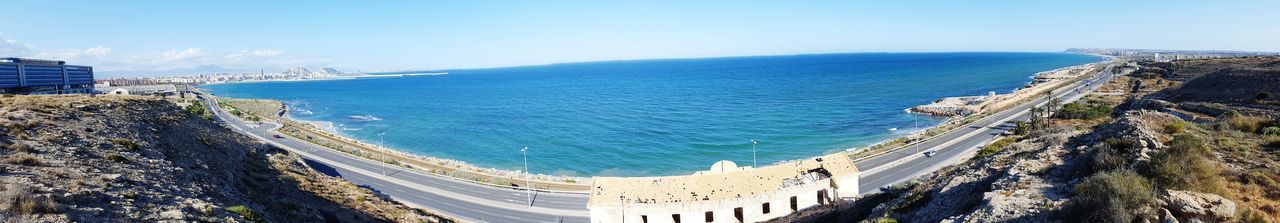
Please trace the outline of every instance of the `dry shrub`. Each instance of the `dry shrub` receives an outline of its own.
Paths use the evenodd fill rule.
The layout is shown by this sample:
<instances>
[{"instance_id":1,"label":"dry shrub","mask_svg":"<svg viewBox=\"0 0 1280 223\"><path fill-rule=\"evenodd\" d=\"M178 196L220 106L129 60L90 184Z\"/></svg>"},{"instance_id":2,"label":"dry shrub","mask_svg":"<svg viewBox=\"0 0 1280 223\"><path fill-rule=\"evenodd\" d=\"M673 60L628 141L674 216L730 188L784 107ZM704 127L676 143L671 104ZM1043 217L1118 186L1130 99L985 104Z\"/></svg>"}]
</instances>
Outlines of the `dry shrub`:
<instances>
[{"instance_id":1,"label":"dry shrub","mask_svg":"<svg viewBox=\"0 0 1280 223\"><path fill-rule=\"evenodd\" d=\"M1223 121L1228 124L1232 128L1238 130L1242 132L1253 133L1257 133L1268 124L1268 120L1260 117L1240 115L1231 115Z\"/></svg>"},{"instance_id":2,"label":"dry shrub","mask_svg":"<svg viewBox=\"0 0 1280 223\"><path fill-rule=\"evenodd\" d=\"M1156 202L1154 188L1149 180L1131 171L1124 170L1115 172L1104 172L1088 177L1081 183L1075 186L1073 190L1075 196L1065 211L1069 213L1067 217L1074 221L1085 222L1133 222L1142 216L1148 216L1152 213L1142 213Z\"/></svg>"},{"instance_id":3,"label":"dry shrub","mask_svg":"<svg viewBox=\"0 0 1280 223\"><path fill-rule=\"evenodd\" d=\"M10 156L0 161L7 164L17 165L32 166L38 166L42 165L42 161L39 158L29 154L23 153L11 155Z\"/></svg>"},{"instance_id":4,"label":"dry shrub","mask_svg":"<svg viewBox=\"0 0 1280 223\"><path fill-rule=\"evenodd\" d=\"M0 188L0 212L12 214L27 214L50 213L56 213L60 212L59 204L51 198L36 195L31 187L25 185L7 184Z\"/></svg>"}]
</instances>

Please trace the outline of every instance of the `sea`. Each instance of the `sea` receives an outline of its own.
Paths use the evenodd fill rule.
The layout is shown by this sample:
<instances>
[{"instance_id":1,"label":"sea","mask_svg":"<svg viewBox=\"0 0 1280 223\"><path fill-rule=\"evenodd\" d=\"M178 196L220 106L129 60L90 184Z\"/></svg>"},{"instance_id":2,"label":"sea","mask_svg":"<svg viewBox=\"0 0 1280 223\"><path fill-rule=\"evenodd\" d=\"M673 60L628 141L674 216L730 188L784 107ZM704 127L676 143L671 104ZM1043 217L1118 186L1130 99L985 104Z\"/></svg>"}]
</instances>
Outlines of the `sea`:
<instances>
[{"instance_id":1,"label":"sea","mask_svg":"<svg viewBox=\"0 0 1280 223\"><path fill-rule=\"evenodd\" d=\"M718 160L731 160L741 166L766 165L871 145L938 124L945 119L908 113L903 110L945 97L1006 93L1026 85L1037 72L1104 60L1092 55L1059 53L984 52L980 53L861 53L587 62L483 69L446 70L444 75L402 76L335 80L217 84L200 86L221 97L279 99L289 107L289 114L296 119L331 123L339 134L414 154L458 160L482 167L520 171L526 163L532 173L578 176L650 176L686 174L705 169Z\"/></svg>"}]
</instances>

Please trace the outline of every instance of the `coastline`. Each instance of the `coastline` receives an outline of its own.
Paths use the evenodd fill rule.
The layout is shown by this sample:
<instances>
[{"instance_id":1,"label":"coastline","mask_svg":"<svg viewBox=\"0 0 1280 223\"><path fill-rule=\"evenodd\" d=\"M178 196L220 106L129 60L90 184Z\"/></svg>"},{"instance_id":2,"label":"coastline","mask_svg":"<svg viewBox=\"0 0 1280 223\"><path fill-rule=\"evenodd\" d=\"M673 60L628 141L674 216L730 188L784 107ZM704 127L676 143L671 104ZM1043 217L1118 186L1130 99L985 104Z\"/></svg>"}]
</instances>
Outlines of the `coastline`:
<instances>
[{"instance_id":1,"label":"coastline","mask_svg":"<svg viewBox=\"0 0 1280 223\"><path fill-rule=\"evenodd\" d=\"M303 123L313 131L319 132L343 142L356 144L366 148L372 148L384 151L407 160L415 160L425 163L430 163L480 175L523 180L524 175L522 171L483 167L458 160L415 154L402 149L378 146L371 143L361 141L345 134L331 122L299 119L289 115L288 106L284 105L286 110L282 118L288 121ZM903 132L863 147L828 150L819 154L815 154L814 157L838 153L847 153L856 158L856 154L864 152L869 148L892 145L896 143L910 143L922 140L922 135L927 136L940 128L963 122L968 116L949 116L946 120L933 125L923 126L910 132ZM1057 68L1050 70L1038 72L1032 76L1033 80L1026 85L1017 88L1010 92L996 95L1003 103L1010 103L1018 100L1009 100L1015 95L1022 95L1029 91L1043 90L1045 86L1061 84L1066 79L1050 82L1036 83L1035 78L1061 71L1084 67L1089 67L1111 61L1115 58L1113 58L1095 54L1104 60L1089 63ZM573 176L546 174L531 174L535 180L544 182L590 186L592 176ZM472 179L463 179L481 183L487 183L494 180ZM793 160L784 160L764 165L765 166L788 162ZM979 111L973 115L985 115L987 111ZM923 114L918 112L911 112L909 108L903 110L908 113ZM433 169L429 168L414 167L413 169L422 170ZM312 81L310 80L288 80L292 81ZM403 76L401 75L380 75L384 76ZM334 80L332 79L312 79L316 80ZM994 103L983 103L989 105Z\"/></svg>"},{"instance_id":2,"label":"coastline","mask_svg":"<svg viewBox=\"0 0 1280 223\"><path fill-rule=\"evenodd\" d=\"M1038 72L1029 77L1033 79L1023 86L1007 93L984 96L965 96L947 97L935 100L935 103L949 99L957 98L986 97L978 110L966 115L942 115L912 110L919 107L933 105L934 103L921 105L902 110L907 113L937 117L945 117L946 120L935 125L923 126L915 131L898 136L889 138L861 147L856 147L839 150L839 152L847 152L855 162L864 159L877 156L883 153L876 150L884 150L891 151L904 146L908 146L931 137L953 130L947 127L963 123L970 118L983 116L1005 109L1009 104L1024 101L1028 95L1045 90L1050 90L1075 80L1077 76L1066 78L1057 78L1052 81L1039 82L1038 80L1057 73L1080 69L1089 69L1099 65L1115 61L1117 57L1095 54L1078 53L1080 54L1096 56L1104 59L1100 61L1076 65L1057 68L1050 70Z\"/></svg>"},{"instance_id":3,"label":"coastline","mask_svg":"<svg viewBox=\"0 0 1280 223\"><path fill-rule=\"evenodd\" d=\"M310 130L318 132L342 142L359 145L360 149L380 150L377 152L385 152L393 157L394 161L378 160L374 161L388 162L421 171L425 170L429 173L471 182L502 187L512 186L500 182L505 181L522 185L526 175L518 170L509 170L487 167L482 167L459 160L416 154L391 147L381 146L358 140L341 132L332 122L324 121L298 119L289 115L287 104L281 103L283 111L279 117L285 121L301 123ZM564 190L568 188L586 190L591 184L591 177L555 175L534 173L528 175L537 189L552 191L579 191L577 190ZM475 177L457 176L456 171L460 171L475 175L483 176L482 179L472 179ZM576 187L570 185L581 186Z\"/></svg>"}]
</instances>

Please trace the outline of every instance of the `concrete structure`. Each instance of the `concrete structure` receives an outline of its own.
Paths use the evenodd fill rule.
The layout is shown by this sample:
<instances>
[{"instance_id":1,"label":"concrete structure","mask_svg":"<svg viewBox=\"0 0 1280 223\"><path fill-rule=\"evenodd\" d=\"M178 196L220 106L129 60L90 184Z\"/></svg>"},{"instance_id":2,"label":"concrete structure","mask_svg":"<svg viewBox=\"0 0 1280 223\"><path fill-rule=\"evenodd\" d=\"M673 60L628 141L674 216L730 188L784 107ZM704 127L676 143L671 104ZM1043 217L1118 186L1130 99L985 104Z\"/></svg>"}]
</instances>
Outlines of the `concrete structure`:
<instances>
[{"instance_id":1,"label":"concrete structure","mask_svg":"<svg viewBox=\"0 0 1280 223\"><path fill-rule=\"evenodd\" d=\"M126 89L122 88L117 88L115 89L105 93L109 95L129 95L130 93L130 91Z\"/></svg>"},{"instance_id":2,"label":"concrete structure","mask_svg":"<svg viewBox=\"0 0 1280 223\"><path fill-rule=\"evenodd\" d=\"M154 85L137 85L121 86L117 86L118 89L122 89L127 90L123 93L127 94L140 95L159 95L163 96L176 95L179 87L177 85L169 84L158 84Z\"/></svg>"},{"instance_id":3,"label":"concrete structure","mask_svg":"<svg viewBox=\"0 0 1280 223\"><path fill-rule=\"evenodd\" d=\"M595 177L588 203L592 222L625 222L648 223L685 222L759 222L787 215L803 209L820 205L836 205L859 196L858 181L860 173L845 153L836 153L829 155L759 168L741 167L730 161L716 162L709 170L683 176L647 177Z\"/></svg>"},{"instance_id":4,"label":"concrete structure","mask_svg":"<svg viewBox=\"0 0 1280 223\"><path fill-rule=\"evenodd\" d=\"M0 94L56 94L79 93L94 93L94 76L92 67L84 66L66 65L64 61L15 58L0 58Z\"/></svg>"}]
</instances>

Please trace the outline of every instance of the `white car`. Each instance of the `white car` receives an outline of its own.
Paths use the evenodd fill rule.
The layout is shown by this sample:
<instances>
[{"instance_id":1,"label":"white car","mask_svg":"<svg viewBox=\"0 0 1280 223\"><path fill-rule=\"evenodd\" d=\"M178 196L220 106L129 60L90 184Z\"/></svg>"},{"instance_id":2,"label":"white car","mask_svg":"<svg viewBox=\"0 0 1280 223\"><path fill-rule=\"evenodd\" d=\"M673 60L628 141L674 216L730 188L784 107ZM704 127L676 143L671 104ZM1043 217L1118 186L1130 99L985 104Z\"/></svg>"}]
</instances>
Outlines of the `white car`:
<instances>
[{"instance_id":1,"label":"white car","mask_svg":"<svg viewBox=\"0 0 1280 223\"><path fill-rule=\"evenodd\" d=\"M936 153L936 151L925 151L927 152L923 152L923 155L927 157L931 157L935 155Z\"/></svg>"}]
</instances>

